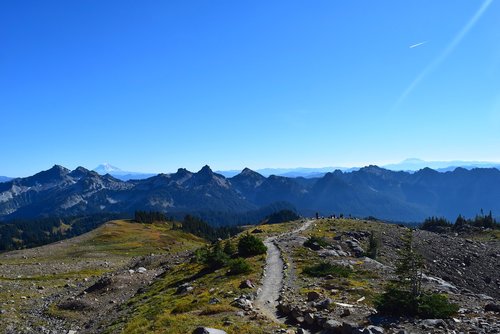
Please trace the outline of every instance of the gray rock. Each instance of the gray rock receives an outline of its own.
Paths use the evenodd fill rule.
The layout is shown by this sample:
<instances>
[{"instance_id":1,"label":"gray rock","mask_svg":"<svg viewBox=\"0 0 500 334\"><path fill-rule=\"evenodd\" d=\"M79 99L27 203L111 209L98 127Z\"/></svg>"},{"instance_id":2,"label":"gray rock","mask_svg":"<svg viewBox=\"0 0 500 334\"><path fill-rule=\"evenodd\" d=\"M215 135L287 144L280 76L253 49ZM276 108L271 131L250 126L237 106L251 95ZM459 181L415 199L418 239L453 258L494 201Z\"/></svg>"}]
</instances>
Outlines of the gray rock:
<instances>
[{"instance_id":1,"label":"gray rock","mask_svg":"<svg viewBox=\"0 0 500 334\"><path fill-rule=\"evenodd\" d=\"M446 324L444 320L440 319L425 319L421 321L420 320L420 324L424 329L427 328L432 328L439 327L446 328Z\"/></svg>"},{"instance_id":2,"label":"gray rock","mask_svg":"<svg viewBox=\"0 0 500 334\"><path fill-rule=\"evenodd\" d=\"M252 281L250 280L245 280L243 281L242 281L239 287L242 289L247 288L247 289L251 289L255 288L255 287Z\"/></svg>"},{"instance_id":3,"label":"gray rock","mask_svg":"<svg viewBox=\"0 0 500 334\"><path fill-rule=\"evenodd\" d=\"M287 315L291 312L291 308L290 304L286 303L282 303L280 302L279 306L278 304L278 309L283 315Z\"/></svg>"},{"instance_id":4,"label":"gray rock","mask_svg":"<svg viewBox=\"0 0 500 334\"><path fill-rule=\"evenodd\" d=\"M329 298L327 298L320 301L316 302L313 303L313 306L320 310L323 309L327 309L333 302L333 300Z\"/></svg>"},{"instance_id":5,"label":"gray rock","mask_svg":"<svg viewBox=\"0 0 500 334\"><path fill-rule=\"evenodd\" d=\"M323 328L325 329L334 330L340 330L338 329L342 328L342 323L333 319L329 319L323 324Z\"/></svg>"},{"instance_id":6,"label":"gray rock","mask_svg":"<svg viewBox=\"0 0 500 334\"><path fill-rule=\"evenodd\" d=\"M318 254L319 256L324 258L329 257L339 257L340 255L337 251L333 250L322 250L318 252Z\"/></svg>"},{"instance_id":7,"label":"gray rock","mask_svg":"<svg viewBox=\"0 0 500 334\"><path fill-rule=\"evenodd\" d=\"M342 323L341 332L343 334L347 334L358 333L359 331L359 325L355 323L348 322L344 322Z\"/></svg>"},{"instance_id":8,"label":"gray rock","mask_svg":"<svg viewBox=\"0 0 500 334\"><path fill-rule=\"evenodd\" d=\"M235 306L244 310L249 310L253 309L253 306L251 301L243 297L238 297L240 298L235 299L231 304Z\"/></svg>"},{"instance_id":9,"label":"gray rock","mask_svg":"<svg viewBox=\"0 0 500 334\"><path fill-rule=\"evenodd\" d=\"M344 308L341 314L341 317L345 317L351 315L351 312L349 308L345 308L345 310Z\"/></svg>"},{"instance_id":10,"label":"gray rock","mask_svg":"<svg viewBox=\"0 0 500 334\"><path fill-rule=\"evenodd\" d=\"M184 294L189 292L193 290L194 288L188 283L183 283L185 284L181 284L177 289L176 294Z\"/></svg>"},{"instance_id":11,"label":"gray rock","mask_svg":"<svg viewBox=\"0 0 500 334\"><path fill-rule=\"evenodd\" d=\"M500 306L499 304L489 303L486 305L485 306L485 311L488 312L493 312L500 313Z\"/></svg>"},{"instance_id":12,"label":"gray rock","mask_svg":"<svg viewBox=\"0 0 500 334\"><path fill-rule=\"evenodd\" d=\"M366 328L369 332L371 334L382 334L384 333L384 329L381 327L376 326L372 325L371 325Z\"/></svg>"},{"instance_id":13,"label":"gray rock","mask_svg":"<svg viewBox=\"0 0 500 334\"><path fill-rule=\"evenodd\" d=\"M315 301L321 298L321 296L318 292L314 291L309 291L311 292L308 292L307 296L307 300L310 301Z\"/></svg>"},{"instance_id":14,"label":"gray rock","mask_svg":"<svg viewBox=\"0 0 500 334\"><path fill-rule=\"evenodd\" d=\"M315 317L314 313L308 312L304 314L304 321L309 325L313 325L315 322Z\"/></svg>"},{"instance_id":15,"label":"gray rock","mask_svg":"<svg viewBox=\"0 0 500 334\"><path fill-rule=\"evenodd\" d=\"M225 331L217 329L205 327L198 327L191 333L194 334L228 334Z\"/></svg>"},{"instance_id":16,"label":"gray rock","mask_svg":"<svg viewBox=\"0 0 500 334\"><path fill-rule=\"evenodd\" d=\"M208 303L211 304L211 305L220 303L220 300L217 298L214 297L210 298L210 299Z\"/></svg>"}]
</instances>

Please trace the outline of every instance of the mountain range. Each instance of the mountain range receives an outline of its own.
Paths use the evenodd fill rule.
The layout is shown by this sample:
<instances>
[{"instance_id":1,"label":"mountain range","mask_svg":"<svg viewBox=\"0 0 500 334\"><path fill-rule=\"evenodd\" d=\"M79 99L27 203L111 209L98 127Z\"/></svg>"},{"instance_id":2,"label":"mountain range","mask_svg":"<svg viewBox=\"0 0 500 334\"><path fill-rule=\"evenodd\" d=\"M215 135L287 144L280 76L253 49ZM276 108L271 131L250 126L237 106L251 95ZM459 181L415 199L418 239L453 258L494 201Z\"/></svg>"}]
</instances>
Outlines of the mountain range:
<instances>
[{"instance_id":1,"label":"mountain range","mask_svg":"<svg viewBox=\"0 0 500 334\"><path fill-rule=\"evenodd\" d=\"M458 167L454 171L440 172L426 168L413 173L392 171L375 166L364 167L356 171L348 172L337 170L316 178L272 176L266 177L247 168L238 174L229 178L214 172L207 166L194 173L182 168L171 174L159 174L146 179L123 181L108 174L104 175L79 167L72 171L56 164L50 169L25 178L18 178L0 184L0 219L27 218L47 216L65 216L106 212L130 213L136 210L157 210L169 213L184 212L213 212L242 213L254 211L278 202L287 202L303 215L311 215L317 212L324 215L341 214L361 217L370 216L397 221L420 221L429 216L443 216L454 220L458 214L473 216L481 210L500 212L500 170L493 168L478 168L470 170Z\"/></svg>"}]
</instances>

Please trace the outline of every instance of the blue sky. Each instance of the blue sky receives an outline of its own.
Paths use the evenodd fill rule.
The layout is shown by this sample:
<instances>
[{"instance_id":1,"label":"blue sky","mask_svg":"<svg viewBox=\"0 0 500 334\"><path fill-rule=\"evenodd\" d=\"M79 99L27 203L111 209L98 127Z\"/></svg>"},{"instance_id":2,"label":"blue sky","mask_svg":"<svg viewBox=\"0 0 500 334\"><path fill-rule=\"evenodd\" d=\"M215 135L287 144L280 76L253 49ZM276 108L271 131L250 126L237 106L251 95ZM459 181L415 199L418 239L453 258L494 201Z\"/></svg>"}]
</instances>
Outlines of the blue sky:
<instances>
[{"instance_id":1,"label":"blue sky","mask_svg":"<svg viewBox=\"0 0 500 334\"><path fill-rule=\"evenodd\" d=\"M354 166L395 162L412 156L432 160L500 160L500 1L445 0L370 1L121 1L3 1L0 6L0 138L2 145L0 175L23 176L51 167L55 163L74 168L80 165L91 168L105 161L128 171L171 172L182 166L195 171L206 163L217 169L284 167Z\"/></svg>"}]
</instances>

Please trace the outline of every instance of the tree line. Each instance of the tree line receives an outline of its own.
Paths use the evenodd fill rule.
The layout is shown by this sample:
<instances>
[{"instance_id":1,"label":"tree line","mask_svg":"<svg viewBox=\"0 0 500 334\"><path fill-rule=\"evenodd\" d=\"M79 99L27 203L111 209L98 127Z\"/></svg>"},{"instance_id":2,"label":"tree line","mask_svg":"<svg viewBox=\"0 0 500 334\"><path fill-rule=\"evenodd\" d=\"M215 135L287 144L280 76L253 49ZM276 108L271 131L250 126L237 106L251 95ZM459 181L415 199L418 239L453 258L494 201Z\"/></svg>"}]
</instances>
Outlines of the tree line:
<instances>
[{"instance_id":1,"label":"tree line","mask_svg":"<svg viewBox=\"0 0 500 334\"><path fill-rule=\"evenodd\" d=\"M482 229L500 229L500 223L496 221L491 211L486 215L485 215L481 209L481 213L477 215L473 218L467 219L461 215L458 216L454 223L452 223L444 217L430 217L426 219L423 223L420 228L424 230L435 232L444 232L449 230L460 231L467 230L475 228Z\"/></svg>"},{"instance_id":2,"label":"tree line","mask_svg":"<svg viewBox=\"0 0 500 334\"><path fill-rule=\"evenodd\" d=\"M0 223L0 251L5 251L35 247L80 235L96 228L107 221L115 219L123 218L124 214L94 214L94 215L63 217L53 217L30 219L18 219L7 221Z\"/></svg>"}]
</instances>

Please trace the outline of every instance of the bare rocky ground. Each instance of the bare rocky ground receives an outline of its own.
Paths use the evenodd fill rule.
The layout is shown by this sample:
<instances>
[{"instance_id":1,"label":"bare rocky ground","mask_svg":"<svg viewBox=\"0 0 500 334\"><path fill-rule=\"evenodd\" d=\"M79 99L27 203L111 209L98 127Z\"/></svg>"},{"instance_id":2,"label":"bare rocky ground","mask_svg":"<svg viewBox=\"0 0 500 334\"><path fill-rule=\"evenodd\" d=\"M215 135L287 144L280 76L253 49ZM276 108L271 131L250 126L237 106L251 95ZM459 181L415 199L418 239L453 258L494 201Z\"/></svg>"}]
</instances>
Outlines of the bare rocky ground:
<instances>
[{"instance_id":1,"label":"bare rocky ground","mask_svg":"<svg viewBox=\"0 0 500 334\"><path fill-rule=\"evenodd\" d=\"M424 289L448 295L449 300L461 306L458 315L451 319L397 319L381 317L373 307L373 295L381 292L389 279L395 278L394 267L402 243L401 238L406 228L395 225L358 221L336 220L323 220L316 223L302 234L290 234L276 240L285 257L285 280L278 307L281 317L299 328L298 332L335 333L500 333L500 317L498 312L490 311L499 305L500 291L499 285L500 259L500 245L498 241L478 241L453 235L441 235L424 231L416 231L414 237L416 246L425 259ZM320 259L354 268L356 273L354 278L346 279L309 277L301 273L300 267L316 262ZM363 257L359 252L366 247L369 235L373 230L378 234L381 243L378 261ZM326 248L319 247L315 251L305 248L303 244L311 234L325 237L332 244Z\"/></svg>"}]
</instances>

